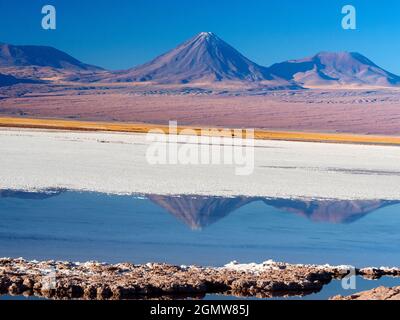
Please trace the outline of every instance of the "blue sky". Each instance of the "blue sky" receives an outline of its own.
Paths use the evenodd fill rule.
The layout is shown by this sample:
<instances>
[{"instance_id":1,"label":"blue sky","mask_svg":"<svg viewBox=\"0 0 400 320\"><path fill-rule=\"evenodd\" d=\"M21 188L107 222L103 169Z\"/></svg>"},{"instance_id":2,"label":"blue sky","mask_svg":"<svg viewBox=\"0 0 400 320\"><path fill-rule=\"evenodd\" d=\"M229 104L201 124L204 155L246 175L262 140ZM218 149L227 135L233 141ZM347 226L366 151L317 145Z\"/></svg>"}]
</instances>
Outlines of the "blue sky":
<instances>
[{"instance_id":1,"label":"blue sky","mask_svg":"<svg viewBox=\"0 0 400 320\"><path fill-rule=\"evenodd\" d=\"M0 0L0 42L19 44L51 45L69 53L82 61L112 69L128 68L147 61L172 48L201 31L212 31L236 48L253 61L263 65L311 55L320 51L357 51L365 55L379 65L400 75L400 1L396 0L256 0L203 0L199 1L179 0L28 0ZM341 29L341 7L346 4L352 4L357 8L358 28L355 32ZM46 31L41 28L41 7L46 4L54 4L57 9L57 31Z\"/></svg>"}]
</instances>

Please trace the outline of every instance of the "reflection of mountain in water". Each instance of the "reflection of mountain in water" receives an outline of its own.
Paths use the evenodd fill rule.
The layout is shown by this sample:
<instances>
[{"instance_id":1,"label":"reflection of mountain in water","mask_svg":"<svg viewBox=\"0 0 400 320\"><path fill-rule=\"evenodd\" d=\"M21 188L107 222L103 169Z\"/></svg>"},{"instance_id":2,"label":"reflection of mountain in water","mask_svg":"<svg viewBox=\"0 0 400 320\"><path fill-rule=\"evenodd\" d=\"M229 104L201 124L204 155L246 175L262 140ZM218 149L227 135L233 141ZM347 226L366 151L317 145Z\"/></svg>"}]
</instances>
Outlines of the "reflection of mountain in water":
<instances>
[{"instance_id":1,"label":"reflection of mountain in water","mask_svg":"<svg viewBox=\"0 0 400 320\"><path fill-rule=\"evenodd\" d=\"M400 204L400 201L390 201L368 200L353 201L325 200L297 200L241 197L233 198L195 196L167 196L149 195L147 198L193 229L201 229L215 223L242 207L254 202L261 202L266 205L265 210L267 211L268 207L272 207L280 211L292 213L315 222L338 223L352 223L377 210L392 205ZM0 190L0 198L16 198L26 200L43 200L58 196L67 191L62 189L50 189L40 192L30 192L6 190Z\"/></svg>"},{"instance_id":2,"label":"reflection of mountain in water","mask_svg":"<svg viewBox=\"0 0 400 320\"><path fill-rule=\"evenodd\" d=\"M148 196L149 199L158 205L162 207L167 211L194 229L200 229L214 223L228 215L232 212L253 201L251 198L225 198L203 197L197 197L183 196L179 197L161 196Z\"/></svg>"},{"instance_id":3,"label":"reflection of mountain in water","mask_svg":"<svg viewBox=\"0 0 400 320\"><path fill-rule=\"evenodd\" d=\"M280 210L290 212L309 219L315 222L342 223L352 223L372 212L387 206L393 205L400 202L394 201L364 200L362 201L340 201L334 200L312 201L291 200L279 199L264 199L263 201L268 205L272 206Z\"/></svg>"},{"instance_id":4,"label":"reflection of mountain in water","mask_svg":"<svg viewBox=\"0 0 400 320\"><path fill-rule=\"evenodd\" d=\"M200 229L210 225L225 217L234 211L250 203L257 201L262 201L267 205L280 210L296 214L307 218L315 222L340 223L350 223L362 218L366 215L381 208L399 203L398 201L382 201L376 200L354 201L338 201L334 200L312 201L291 200L283 199L251 198L240 197L238 198L221 198L199 197L181 196L183 197L155 196L149 196L149 199L166 210L171 214L194 229Z\"/></svg>"},{"instance_id":5,"label":"reflection of mountain in water","mask_svg":"<svg viewBox=\"0 0 400 320\"><path fill-rule=\"evenodd\" d=\"M19 199L36 200L42 200L57 196L61 194L67 190L61 189L49 189L42 192L28 192L24 191L4 190L0 190L0 198L15 198Z\"/></svg>"}]
</instances>

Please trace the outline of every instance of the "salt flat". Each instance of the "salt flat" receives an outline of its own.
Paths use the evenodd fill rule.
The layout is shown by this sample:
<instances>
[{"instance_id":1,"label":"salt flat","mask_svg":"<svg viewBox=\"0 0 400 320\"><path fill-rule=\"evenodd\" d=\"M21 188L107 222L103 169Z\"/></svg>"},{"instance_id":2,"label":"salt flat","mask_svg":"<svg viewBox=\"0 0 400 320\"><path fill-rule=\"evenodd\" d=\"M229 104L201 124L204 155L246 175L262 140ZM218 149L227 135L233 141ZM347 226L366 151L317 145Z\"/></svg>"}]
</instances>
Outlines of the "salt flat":
<instances>
[{"instance_id":1,"label":"salt flat","mask_svg":"<svg viewBox=\"0 0 400 320\"><path fill-rule=\"evenodd\" d=\"M39 190L57 188L118 194L203 195L224 196L252 196L294 198L318 198L360 200L372 199L393 200L400 198L400 148L387 146L344 145L336 144L275 141L256 141L254 174L247 176L236 176L234 165L149 165L145 156L149 145L145 135L116 133L47 131L40 130L2 129L0 133L0 189L31 190Z\"/></svg>"}]
</instances>

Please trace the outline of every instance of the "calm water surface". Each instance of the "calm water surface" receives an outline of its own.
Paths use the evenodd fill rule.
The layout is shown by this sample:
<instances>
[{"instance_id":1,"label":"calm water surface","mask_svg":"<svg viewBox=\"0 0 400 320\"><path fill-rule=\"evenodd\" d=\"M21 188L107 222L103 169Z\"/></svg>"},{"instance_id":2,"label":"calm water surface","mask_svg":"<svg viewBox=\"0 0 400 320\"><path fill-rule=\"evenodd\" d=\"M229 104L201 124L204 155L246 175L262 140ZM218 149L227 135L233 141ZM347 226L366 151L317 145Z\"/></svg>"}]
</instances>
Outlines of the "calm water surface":
<instances>
[{"instance_id":1,"label":"calm water surface","mask_svg":"<svg viewBox=\"0 0 400 320\"><path fill-rule=\"evenodd\" d=\"M96 260L111 263L125 261L136 263L155 262L165 262L175 264L194 264L220 266L234 260L242 262L260 262L271 259L293 263L348 264L359 266L400 266L400 201L308 201L254 198L223 198L147 196L142 198L133 196L114 196L96 193L81 193L66 191L45 192L36 194L10 191L0 191L0 256L79 261Z\"/></svg>"}]
</instances>

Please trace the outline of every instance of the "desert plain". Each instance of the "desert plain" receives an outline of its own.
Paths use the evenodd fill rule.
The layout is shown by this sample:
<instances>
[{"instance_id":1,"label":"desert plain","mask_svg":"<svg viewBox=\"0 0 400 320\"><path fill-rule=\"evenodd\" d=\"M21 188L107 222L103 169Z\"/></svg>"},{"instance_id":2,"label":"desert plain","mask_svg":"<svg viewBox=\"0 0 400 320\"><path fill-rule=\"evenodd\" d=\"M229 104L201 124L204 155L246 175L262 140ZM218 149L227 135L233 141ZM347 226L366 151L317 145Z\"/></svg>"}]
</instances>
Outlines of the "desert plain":
<instances>
[{"instance_id":1,"label":"desert plain","mask_svg":"<svg viewBox=\"0 0 400 320\"><path fill-rule=\"evenodd\" d=\"M235 128L252 128L262 130L301 132L338 133L369 135L386 135L393 136L400 135L400 89L325 89L266 91L259 89L250 89L246 92L211 88L185 87L181 85L175 87L157 86L148 87L138 84L93 84L81 85L63 84L47 86L35 85L35 93L26 84L0 89L0 117L37 118L134 123L166 125L172 120L183 126Z\"/></svg>"}]
</instances>

